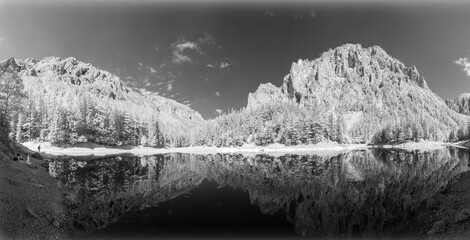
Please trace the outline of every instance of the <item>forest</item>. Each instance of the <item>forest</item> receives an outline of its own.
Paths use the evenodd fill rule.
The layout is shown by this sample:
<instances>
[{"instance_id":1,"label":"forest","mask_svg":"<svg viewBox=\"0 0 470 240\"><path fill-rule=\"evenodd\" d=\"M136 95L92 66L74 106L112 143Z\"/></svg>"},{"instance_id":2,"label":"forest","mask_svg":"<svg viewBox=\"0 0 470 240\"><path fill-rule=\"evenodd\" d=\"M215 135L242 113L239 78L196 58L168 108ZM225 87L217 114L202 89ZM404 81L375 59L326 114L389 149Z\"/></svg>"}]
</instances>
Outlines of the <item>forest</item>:
<instances>
[{"instance_id":1,"label":"forest","mask_svg":"<svg viewBox=\"0 0 470 240\"><path fill-rule=\"evenodd\" d=\"M3 71L0 77L1 101L1 113L0 118L2 126L7 129L9 138L18 142L31 141L49 141L56 145L73 144L83 142L92 142L107 145L141 145L153 147L176 146L185 146L183 133L174 130L180 128L179 122L164 121L164 116L149 105L138 105L136 101L120 100L107 96L96 95L96 90L92 91L78 85L68 84L60 79L50 79L46 80L29 76L19 77L16 73L9 71Z\"/></svg>"},{"instance_id":2,"label":"forest","mask_svg":"<svg viewBox=\"0 0 470 240\"><path fill-rule=\"evenodd\" d=\"M190 121L166 112L140 93L122 86L119 79L108 81L97 80L86 83L86 79L80 83L77 79L58 76L38 77L3 68L0 77L0 123L9 138L18 142L33 141L47 141L57 145L62 145L89 142L111 146L138 145L160 148L169 147L208 146L227 147L251 144L262 146L276 143L288 145L313 144L321 142L356 143L387 143L424 140L445 141L454 141L468 138L470 126L467 121L459 120L456 126L442 124L448 117L439 115L431 117L408 102L405 109L385 113L367 103L347 108L332 108L327 106L310 104L299 104L293 99L289 101L269 101L256 107L233 110L214 119L197 121ZM348 115L361 112L361 120L354 124L348 124ZM439 113L439 109L431 109L435 113Z\"/></svg>"},{"instance_id":3,"label":"forest","mask_svg":"<svg viewBox=\"0 0 470 240\"><path fill-rule=\"evenodd\" d=\"M264 146L274 143L278 143L287 145L314 144L321 142L356 143L376 144L426 140L433 141L453 141L469 139L470 125L463 123L457 128L448 131L437 122L428 120L422 115L410 115L398 114L390 119L388 116L382 116L376 112L367 112L364 121L356 124L349 129L347 129L343 111L324 111L310 107L300 106L293 102L273 102L254 109L243 109L226 114L208 122L196 129L191 140L191 145L198 146L203 145L212 146L240 146L246 143L253 143L259 146Z\"/></svg>"}]
</instances>

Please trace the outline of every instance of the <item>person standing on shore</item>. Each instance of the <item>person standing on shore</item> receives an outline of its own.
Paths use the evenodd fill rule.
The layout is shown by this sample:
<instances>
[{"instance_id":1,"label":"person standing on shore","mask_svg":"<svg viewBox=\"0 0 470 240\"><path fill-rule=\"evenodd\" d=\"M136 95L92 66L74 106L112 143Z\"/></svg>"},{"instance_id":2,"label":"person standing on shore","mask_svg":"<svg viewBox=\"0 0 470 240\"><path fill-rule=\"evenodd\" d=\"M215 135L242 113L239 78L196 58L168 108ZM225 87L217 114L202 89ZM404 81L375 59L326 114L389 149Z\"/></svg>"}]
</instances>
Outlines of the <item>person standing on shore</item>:
<instances>
[{"instance_id":1,"label":"person standing on shore","mask_svg":"<svg viewBox=\"0 0 470 240\"><path fill-rule=\"evenodd\" d=\"M27 164L31 164L30 160L30 156L28 153L27 156L26 162Z\"/></svg>"},{"instance_id":2,"label":"person standing on shore","mask_svg":"<svg viewBox=\"0 0 470 240\"><path fill-rule=\"evenodd\" d=\"M37 149L38 147L38 152L40 152L41 146L42 145L38 145Z\"/></svg>"}]
</instances>

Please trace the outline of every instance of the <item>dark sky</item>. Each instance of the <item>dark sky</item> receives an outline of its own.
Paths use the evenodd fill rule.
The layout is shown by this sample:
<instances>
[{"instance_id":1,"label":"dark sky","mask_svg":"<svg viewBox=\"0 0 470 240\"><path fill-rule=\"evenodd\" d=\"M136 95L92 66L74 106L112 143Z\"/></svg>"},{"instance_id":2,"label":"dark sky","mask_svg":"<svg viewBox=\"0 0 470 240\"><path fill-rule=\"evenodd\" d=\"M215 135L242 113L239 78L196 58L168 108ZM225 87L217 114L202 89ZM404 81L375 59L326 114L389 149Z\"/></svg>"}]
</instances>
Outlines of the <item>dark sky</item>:
<instances>
[{"instance_id":1,"label":"dark sky","mask_svg":"<svg viewBox=\"0 0 470 240\"><path fill-rule=\"evenodd\" d=\"M263 1L256 4L247 4L200 2L182 4L156 3L119 3L112 1L74 3L57 1L23 2L0 2L0 59L11 57L25 58L29 57L40 58L48 56L73 57L116 74L134 86L157 92L161 95L189 105L207 118L217 116L216 110L237 109L246 105L248 93L254 92L260 83L271 82L279 87L291 64L299 59L316 59L322 52L346 43L359 43L366 47L378 45L408 66L415 65L427 81L430 88L443 98L455 98L461 93L470 91L470 80L465 69L470 73L470 64L465 57L470 57L470 3L458 2L439 4L431 2L409 3L405 1L397 2L333 4L318 3L269 4Z\"/></svg>"}]
</instances>

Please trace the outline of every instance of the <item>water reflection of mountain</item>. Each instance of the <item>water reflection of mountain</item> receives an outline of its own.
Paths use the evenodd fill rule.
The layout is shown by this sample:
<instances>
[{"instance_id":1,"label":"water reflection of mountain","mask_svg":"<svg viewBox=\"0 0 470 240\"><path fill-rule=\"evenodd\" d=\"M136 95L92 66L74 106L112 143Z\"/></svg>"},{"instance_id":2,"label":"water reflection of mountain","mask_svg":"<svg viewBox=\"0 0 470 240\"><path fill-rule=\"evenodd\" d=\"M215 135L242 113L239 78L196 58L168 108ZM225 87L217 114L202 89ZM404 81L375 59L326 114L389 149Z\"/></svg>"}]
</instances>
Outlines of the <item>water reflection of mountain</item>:
<instances>
[{"instance_id":1,"label":"water reflection of mountain","mask_svg":"<svg viewBox=\"0 0 470 240\"><path fill-rule=\"evenodd\" d=\"M94 160L89 162L72 160L53 162L49 171L63 183L71 216L75 219L75 228L79 227L88 232L106 226L131 209L143 208L167 201L196 188L205 178L223 185L249 192L251 203L259 206L262 213L271 214L280 209L286 209L288 219L292 221L297 234L326 236L337 235L373 235L377 232L399 229L405 219L417 209L426 206L425 201L431 196L451 178L461 172L467 170L468 153L462 150L448 148L424 152L410 152L391 150L364 150L325 156L309 155L287 155L282 157L230 155L206 155L173 154L145 157L128 157Z\"/></svg>"}]
</instances>

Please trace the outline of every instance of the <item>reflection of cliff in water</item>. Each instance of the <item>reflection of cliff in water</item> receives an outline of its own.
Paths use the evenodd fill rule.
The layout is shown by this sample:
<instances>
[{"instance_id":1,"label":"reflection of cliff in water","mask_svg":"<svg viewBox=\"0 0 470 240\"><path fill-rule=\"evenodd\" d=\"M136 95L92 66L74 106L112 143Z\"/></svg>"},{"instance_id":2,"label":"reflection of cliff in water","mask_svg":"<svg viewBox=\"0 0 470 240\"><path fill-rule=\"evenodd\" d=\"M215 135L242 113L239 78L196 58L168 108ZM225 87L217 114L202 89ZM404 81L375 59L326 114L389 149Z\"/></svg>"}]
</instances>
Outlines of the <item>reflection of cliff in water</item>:
<instances>
[{"instance_id":1,"label":"reflection of cliff in water","mask_svg":"<svg viewBox=\"0 0 470 240\"><path fill-rule=\"evenodd\" d=\"M312 162L307 160L304 156L289 156L277 158L257 156L255 162L260 163L248 168L232 163L229 170L224 169L224 164L216 165L210 174L218 183L249 190L252 203L258 204L264 213L273 213L283 207L288 213L287 217L293 221L297 233L304 235L369 235L388 230L399 230L405 220L439 189L447 183L450 178L467 169L468 153L458 149L442 149L426 152L410 152L391 150L371 150L350 152ZM249 174L236 174L245 171Z\"/></svg>"},{"instance_id":2,"label":"reflection of cliff in water","mask_svg":"<svg viewBox=\"0 0 470 240\"><path fill-rule=\"evenodd\" d=\"M404 220L417 209L426 205L422 203L431 196L451 178L457 174L467 169L468 153L464 151L450 148L425 152L410 152L391 150L364 150L325 156L315 156L288 155L281 157L274 157L263 155L252 157L240 155L207 155L172 154L147 157L123 157L119 160L113 158L87 162L70 160L51 164L51 174L56 176L64 185L67 195L68 203L77 225L89 231L104 227L131 209L143 208L163 202L185 193L197 187L205 177L223 186L228 186L248 192L252 203L258 205L263 213L270 214L284 208L298 235L368 235L387 230L396 230L400 228Z\"/></svg>"},{"instance_id":3,"label":"reflection of cliff in water","mask_svg":"<svg viewBox=\"0 0 470 240\"><path fill-rule=\"evenodd\" d=\"M194 171L194 162L187 158L183 158L179 153L174 155L161 155L142 157L118 157L99 159L88 161L78 161L73 159L64 161L57 161L50 164L49 171L51 175L57 178L65 190L66 202L69 213L74 220L74 231L83 231L88 232L102 228L117 220L122 214L132 209L149 207L171 199L188 192L199 185L204 180L204 175Z\"/></svg>"}]
</instances>

